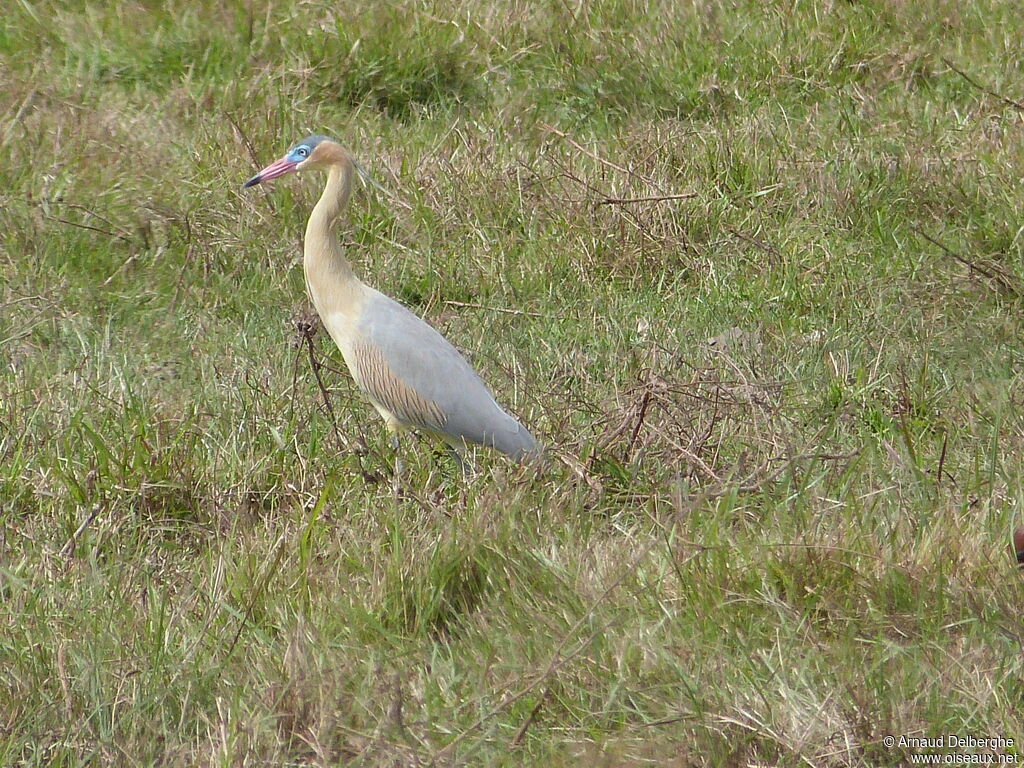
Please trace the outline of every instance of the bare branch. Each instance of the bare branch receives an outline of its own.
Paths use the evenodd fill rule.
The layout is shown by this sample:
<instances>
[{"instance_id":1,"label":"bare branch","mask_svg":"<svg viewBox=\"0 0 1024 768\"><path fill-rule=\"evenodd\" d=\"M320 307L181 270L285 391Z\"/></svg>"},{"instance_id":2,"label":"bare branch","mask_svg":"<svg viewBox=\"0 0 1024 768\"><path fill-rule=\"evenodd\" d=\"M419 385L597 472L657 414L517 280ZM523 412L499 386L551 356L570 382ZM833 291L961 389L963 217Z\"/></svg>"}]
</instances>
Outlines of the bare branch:
<instances>
[{"instance_id":1,"label":"bare branch","mask_svg":"<svg viewBox=\"0 0 1024 768\"><path fill-rule=\"evenodd\" d=\"M660 189L654 181L636 172L600 157L599 155L581 145L574 140L567 134L547 124L542 124L542 127L560 137L564 139L575 148L584 154L596 160L602 164L608 167L639 179L650 186L656 189Z\"/></svg>"},{"instance_id":2,"label":"bare branch","mask_svg":"<svg viewBox=\"0 0 1024 768\"><path fill-rule=\"evenodd\" d=\"M535 720L537 715L549 694L551 688L545 688L538 700L510 743L510 747L515 747L521 744L529 728Z\"/></svg>"},{"instance_id":3,"label":"bare branch","mask_svg":"<svg viewBox=\"0 0 1024 768\"><path fill-rule=\"evenodd\" d=\"M738 238L755 246L773 256L777 259L781 259L781 254L776 248L758 239L740 232L731 227L726 227L726 230Z\"/></svg>"},{"instance_id":4,"label":"bare branch","mask_svg":"<svg viewBox=\"0 0 1024 768\"><path fill-rule=\"evenodd\" d=\"M96 232L111 237L116 238L129 244L133 244L133 240L125 235L120 234L101 228L69 220L54 216L46 215L46 219L71 226Z\"/></svg>"},{"instance_id":5,"label":"bare branch","mask_svg":"<svg viewBox=\"0 0 1024 768\"><path fill-rule=\"evenodd\" d=\"M628 198L607 198L596 203L595 206L628 204L648 202L654 202L674 200L689 199L697 197L697 193L683 193L679 194L675 194L655 196Z\"/></svg>"},{"instance_id":6,"label":"bare branch","mask_svg":"<svg viewBox=\"0 0 1024 768\"><path fill-rule=\"evenodd\" d=\"M92 509L76 530L61 549L59 554L64 557L69 557L73 555L76 547L77 541L100 512L100 505L96 504Z\"/></svg>"},{"instance_id":7,"label":"bare branch","mask_svg":"<svg viewBox=\"0 0 1024 768\"><path fill-rule=\"evenodd\" d=\"M964 79L971 85L977 89L987 94L996 98L1005 104L1013 107L1024 112L1024 103L1009 98L978 82L965 72L956 66L951 60L946 57L941 57L941 59L947 66Z\"/></svg>"},{"instance_id":8,"label":"bare branch","mask_svg":"<svg viewBox=\"0 0 1024 768\"><path fill-rule=\"evenodd\" d=\"M972 273L976 272L993 281L1001 293L1019 297L1024 295L1024 291L1015 276L995 264L984 265L968 259L950 248L918 227L912 227L914 231L939 248L947 255L968 268Z\"/></svg>"},{"instance_id":9,"label":"bare branch","mask_svg":"<svg viewBox=\"0 0 1024 768\"><path fill-rule=\"evenodd\" d=\"M463 302L452 300L445 300L443 303L450 306L465 308L472 308L501 313L516 315L521 315L544 318L550 318L553 316L530 311L488 306L474 303Z\"/></svg>"}]
</instances>

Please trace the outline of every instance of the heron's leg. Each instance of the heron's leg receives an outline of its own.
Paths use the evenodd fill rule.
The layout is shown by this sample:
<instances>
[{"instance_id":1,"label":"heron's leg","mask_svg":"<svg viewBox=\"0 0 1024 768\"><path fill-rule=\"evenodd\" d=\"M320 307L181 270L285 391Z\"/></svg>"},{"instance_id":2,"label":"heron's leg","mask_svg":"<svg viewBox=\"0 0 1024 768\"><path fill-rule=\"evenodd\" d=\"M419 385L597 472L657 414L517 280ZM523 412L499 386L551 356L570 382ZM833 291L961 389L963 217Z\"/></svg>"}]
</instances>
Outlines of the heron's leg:
<instances>
[{"instance_id":1,"label":"heron's leg","mask_svg":"<svg viewBox=\"0 0 1024 768\"><path fill-rule=\"evenodd\" d=\"M400 456L400 442L397 431L393 431L390 438L390 445L395 454L394 461L394 473L396 478L400 477L404 472L404 466Z\"/></svg>"},{"instance_id":2,"label":"heron's leg","mask_svg":"<svg viewBox=\"0 0 1024 768\"><path fill-rule=\"evenodd\" d=\"M390 434L390 438L389 442L394 454L393 489L397 497L400 492L400 485L401 477L404 473L404 466L400 456L400 446L399 433L401 430L401 426L397 420L389 415L385 419L386 426Z\"/></svg>"},{"instance_id":3,"label":"heron's leg","mask_svg":"<svg viewBox=\"0 0 1024 768\"><path fill-rule=\"evenodd\" d=\"M460 472L463 478L469 477L470 473L470 468L463 458L461 452L455 446L450 443L445 442L446 451L453 460Z\"/></svg>"}]
</instances>

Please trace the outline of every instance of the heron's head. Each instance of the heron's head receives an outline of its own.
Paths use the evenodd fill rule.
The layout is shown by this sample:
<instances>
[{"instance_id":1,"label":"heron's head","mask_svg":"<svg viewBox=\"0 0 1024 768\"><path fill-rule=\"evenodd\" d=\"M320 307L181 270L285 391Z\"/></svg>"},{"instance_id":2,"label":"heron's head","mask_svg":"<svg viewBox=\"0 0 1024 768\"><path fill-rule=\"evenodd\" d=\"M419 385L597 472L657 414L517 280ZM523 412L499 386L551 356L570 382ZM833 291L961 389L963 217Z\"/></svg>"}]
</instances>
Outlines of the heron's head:
<instances>
[{"instance_id":1,"label":"heron's head","mask_svg":"<svg viewBox=\"0 0 1024 768\"><path fill-rule=\"evenodd\" d=\"M323 169L344 161L348 154L339 143L328 137L320 135L313 135L300 140L292 146L284 157L268 166L243 184L247 188L263 182L280 177L292 172L308 170Z\"/></svg>"}]
</instances>

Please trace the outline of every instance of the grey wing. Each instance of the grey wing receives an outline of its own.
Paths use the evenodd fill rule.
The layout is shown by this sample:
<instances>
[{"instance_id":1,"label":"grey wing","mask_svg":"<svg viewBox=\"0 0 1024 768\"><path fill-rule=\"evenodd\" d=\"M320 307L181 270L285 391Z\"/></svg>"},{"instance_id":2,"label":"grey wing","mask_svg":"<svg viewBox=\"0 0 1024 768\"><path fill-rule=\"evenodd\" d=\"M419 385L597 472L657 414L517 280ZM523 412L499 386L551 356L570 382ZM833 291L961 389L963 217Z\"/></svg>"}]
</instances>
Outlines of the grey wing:
<instances>
[{"instance_id":1,"label":"grey wing","mask_svg":"<svg viewBox=\"0 0 1024 768\"><path fill-rule=\"evenodd\" d=\"M362 351L358 352L360 384L369 395L407 425L431 430L454 442L463 440L493 447L516 458L523 458L539 455L540 448L528 430L499 406L486 386L462 355L436 330L400 304L374 290L362 313L359 321Z\"/></svg>"}]
</instances>

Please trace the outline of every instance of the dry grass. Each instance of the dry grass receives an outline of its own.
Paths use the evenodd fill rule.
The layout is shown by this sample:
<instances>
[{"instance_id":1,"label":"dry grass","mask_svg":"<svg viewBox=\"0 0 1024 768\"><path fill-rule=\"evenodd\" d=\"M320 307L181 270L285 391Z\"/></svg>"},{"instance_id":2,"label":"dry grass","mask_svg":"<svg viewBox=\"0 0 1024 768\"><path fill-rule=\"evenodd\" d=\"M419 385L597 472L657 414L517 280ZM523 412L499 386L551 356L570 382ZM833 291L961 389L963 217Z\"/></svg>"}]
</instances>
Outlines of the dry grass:
<instances>
[{"instance_id":1,"label":"dry grass","mask_svg":"<svg viewBox=\"0 0 1024 768\"><path fill-rule=\"evenodd\" d=\"M1021 742L1020 578L1006 548L1022 499L1020 178L1024 177L1018 10L1013 2L729 4L407 2L384 9L292 0L278 4L20 4L5 15L0 41L0 323L0 765L704 765L903 766L910 754L883 746L885 734L1003 736ZM390 193L357 195L344 236L360 275L425 316L466 352L505 402L545 439L553 465L541 478L481 451L467 483L422 440L402 449L409 474L401 497L391 493L391 449L309 312L299 265L302 225L319 188L301 180L247 193L238 184L295 138L315 130L343 139Z\"/></svg>"}]
</instances>

